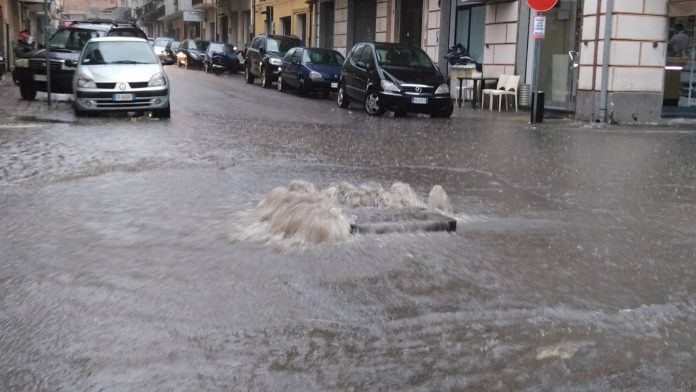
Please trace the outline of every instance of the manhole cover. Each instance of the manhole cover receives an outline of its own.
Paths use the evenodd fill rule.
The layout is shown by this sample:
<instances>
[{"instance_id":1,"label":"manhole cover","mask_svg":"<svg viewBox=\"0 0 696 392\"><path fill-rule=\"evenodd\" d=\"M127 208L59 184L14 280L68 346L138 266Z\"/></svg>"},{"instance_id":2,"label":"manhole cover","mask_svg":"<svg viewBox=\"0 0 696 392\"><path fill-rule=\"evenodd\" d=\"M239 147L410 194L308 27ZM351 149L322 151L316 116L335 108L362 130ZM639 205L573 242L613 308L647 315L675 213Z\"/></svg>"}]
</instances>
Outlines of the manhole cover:
<instances>
[{"instance_id":1,"label":"manhole cover","mask_svg":"<svg viewBox=\"0 0 696 392\"><path fill-rule=\"evenodd\" d=\"M356 234L369 233L378 234L398 232L441 231L452 232L456 231L456 219L434 212L423 209L413 208L361 208L357 209L345 210L344 213L352 218L351 233Z\"/></svg>"}]
</instances>

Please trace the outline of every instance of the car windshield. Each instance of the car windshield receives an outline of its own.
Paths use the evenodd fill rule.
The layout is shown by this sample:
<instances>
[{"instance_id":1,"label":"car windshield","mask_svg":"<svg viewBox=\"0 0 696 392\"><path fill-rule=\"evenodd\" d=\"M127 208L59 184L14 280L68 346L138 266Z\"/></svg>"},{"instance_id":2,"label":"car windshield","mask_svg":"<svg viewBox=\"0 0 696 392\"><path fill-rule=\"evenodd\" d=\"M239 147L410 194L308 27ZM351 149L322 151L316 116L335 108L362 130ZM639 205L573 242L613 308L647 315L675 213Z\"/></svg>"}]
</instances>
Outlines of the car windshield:
<instances>
[{"instance_id":1,"label":"car windshield","mask_svg":"<svg viewBox=\"0 0 696 392\"><path fill-rule=\"evenodd\" d=\"M49 41L49 49L60 49L81 50L90 39L105 36L103 31L80 29L62 29L54 34Z\"/></svg>"},{"instance_id":2,"label":"car windshield","mask_svg":"<svg viewBox=\"0 0 696 392\"><path fill-rule=\"evenodd\" d=\"M304 52L303 59L303 63L321 64L332 65L342 65L344 61L344 57L339 53L332 50L313 49L309 49Z\"/></svg>"},{"instance_id":3,"label":"car windshield","mask_svg":"<svg viewBox=\"0 0 696 392\"><path fill-rule=\"evenodd\" d=\"M232 51L233 51L233 45L229 44L215 43L211 43L209 47L208 46L208 51L218 53L226 54Z\"/></svg>"},{"instance_id":4,"label":"car windshield","mask_svg":"<svg viewBox=\"0 0 696 392\"><path fill-rule=\"evenodd\" d=\"M172 50L174 50L178 49L179 45L180 45L180 41L171 41L167 46Z\"/></svg>"},{"instance_id":5,"label":"car windshield","mask_svg":"<svg viewBox=\"0 0 696 392\"><path fill-rule=\"evenodd\" d=\"M432 62L425 52L418 48L402 46L382 45L375 45L378 63L382 66L389 67L409 67L430 68L434 67Z\"/></svg>"},{"instance_id":6,"label":"car windshield","mask_svg":"<svg viewBox=\"0 0 696 392\"><path fill-rule=\"evenodd\" d=\"M166 46L168 42L172 41L171 39L167 38L156 38L153 45L156 46L160 47L164 47Z\"/></svg>"},{"instance_id":7,"label":"car windshield","mask_svg":"<svg viewBox=\"0 0 696 392\"><path fill-rule=\"evenodd\" d=\"M195 50L205 51L208 47L210 43L207 41L197 40L193 40L189 42L188 50L194 49Z\"/></svg>"},{"instance_id":8,"label":"car windshield","mask_svg":"<svg viewBox=\"0 0 696 392\"><path fill-rule=\"evenodd\" d=\"M266 43L266 51L270 52L274 52L283 55L290 49L294 47L303 46L302 42L298 39L290 38L274 38L268 37Z\"/></svg>"},{"instance_id":9,"label":"car windshield","mask_svg":"<svg viewBox=\"0 0 696 392\"><path fill-rule=\"evenodd\" d=\"M136 42L111 41L107 42L92 42L87 45L84 52L81 63L87 65L124 64L155 64L159 62L148 43L146 42Z\"/></svg>"}]
</instances>

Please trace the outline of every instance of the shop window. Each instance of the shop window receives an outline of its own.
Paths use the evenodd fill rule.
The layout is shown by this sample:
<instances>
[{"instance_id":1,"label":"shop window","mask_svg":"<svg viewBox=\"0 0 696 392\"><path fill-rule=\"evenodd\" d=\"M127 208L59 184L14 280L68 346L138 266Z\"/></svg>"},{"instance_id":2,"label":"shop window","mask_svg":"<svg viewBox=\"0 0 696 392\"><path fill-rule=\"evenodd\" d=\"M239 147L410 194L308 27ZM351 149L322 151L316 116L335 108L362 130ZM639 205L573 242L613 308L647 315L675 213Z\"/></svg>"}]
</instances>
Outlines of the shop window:
<instances>
[{"instance_id":1,"label":"shop window","mask_svg":"<svg viewBox=\"0 0 696 392\"><path fill-rule=\"evenodd\" d=\"M485 6L468 7L458 7L457 10L455 32L455 44L461 44L469 50L469 54L477 63L483 63L484 38L485 28Z\"/></svg>"},{"instance_id":2,"label":"shop window","mask_svg":"<svg viewBox=\"0 0 696 392\"><path fill-rule=\"evenodd\" d=\"M696 27L696 6L686 7L670 7L669 29L667 39L667 56L665 70L664 93L664 115L671 115L696 114L696 41L695 37Z\"/></svg>"}]
</instances>

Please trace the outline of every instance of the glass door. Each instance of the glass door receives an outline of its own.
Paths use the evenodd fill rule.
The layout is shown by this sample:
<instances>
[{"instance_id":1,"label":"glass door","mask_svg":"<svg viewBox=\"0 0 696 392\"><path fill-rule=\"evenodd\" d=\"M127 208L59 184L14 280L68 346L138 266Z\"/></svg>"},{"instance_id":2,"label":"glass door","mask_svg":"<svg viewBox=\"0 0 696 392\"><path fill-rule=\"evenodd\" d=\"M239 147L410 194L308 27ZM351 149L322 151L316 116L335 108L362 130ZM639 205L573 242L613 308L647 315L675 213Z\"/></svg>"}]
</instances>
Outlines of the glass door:
<instances>
[{"instance_id":1,"label":"glass door","mask_svg":"<svg viewBox=\"0 0 696 392\"><path fill-rule=\"evenodd\" d=\"M542 42L539 67L539 89L545 92L546 108L575 111L579 66L579 47L581 39L582 15L582 0L559 0L555 7L544 13L546 20L545 38Z\"/></svg>"}]
</instances>

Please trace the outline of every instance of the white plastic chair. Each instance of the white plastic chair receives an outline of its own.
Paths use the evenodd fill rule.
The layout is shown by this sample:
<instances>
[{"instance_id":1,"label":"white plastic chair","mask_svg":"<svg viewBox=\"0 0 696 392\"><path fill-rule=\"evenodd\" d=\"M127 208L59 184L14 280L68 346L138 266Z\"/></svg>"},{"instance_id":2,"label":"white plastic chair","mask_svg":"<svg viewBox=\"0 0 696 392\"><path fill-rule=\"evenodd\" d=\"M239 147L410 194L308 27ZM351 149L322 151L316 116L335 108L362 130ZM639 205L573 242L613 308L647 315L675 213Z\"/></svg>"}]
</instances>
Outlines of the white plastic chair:
<instances>
[{"instance_id":1,"label":"white plastic chair","mask_svg":"<svg viewBox=\"0 0 696 392\"><path fill-rule=\"evenodd\" d=\"M518 110L518 91L520 76L518 75L511 75L508 79L505 87L505 91L501 94L505 96L506 108L509 106L509 101L507 97L512 96L514 97L515 109L516 113Z\"/></svg>"},{"instance_id":2,"label":"white plastic chair","mask_svg":"<svg viewBox=\"0 0 696 392\"><path fill-rule=\"evenodd\" d=\"M504 74L500 74L499 78L495 89L483 89L482 93L482 97L481 108L483 109L485 105L486 96L489 95L489 105L490 111L492 111L493 103L493 97L496 96L498 97L498 106L500 112L500 107L502 96L506 88L507 82L510 75Z\"/></svg>"}]
</instances>

